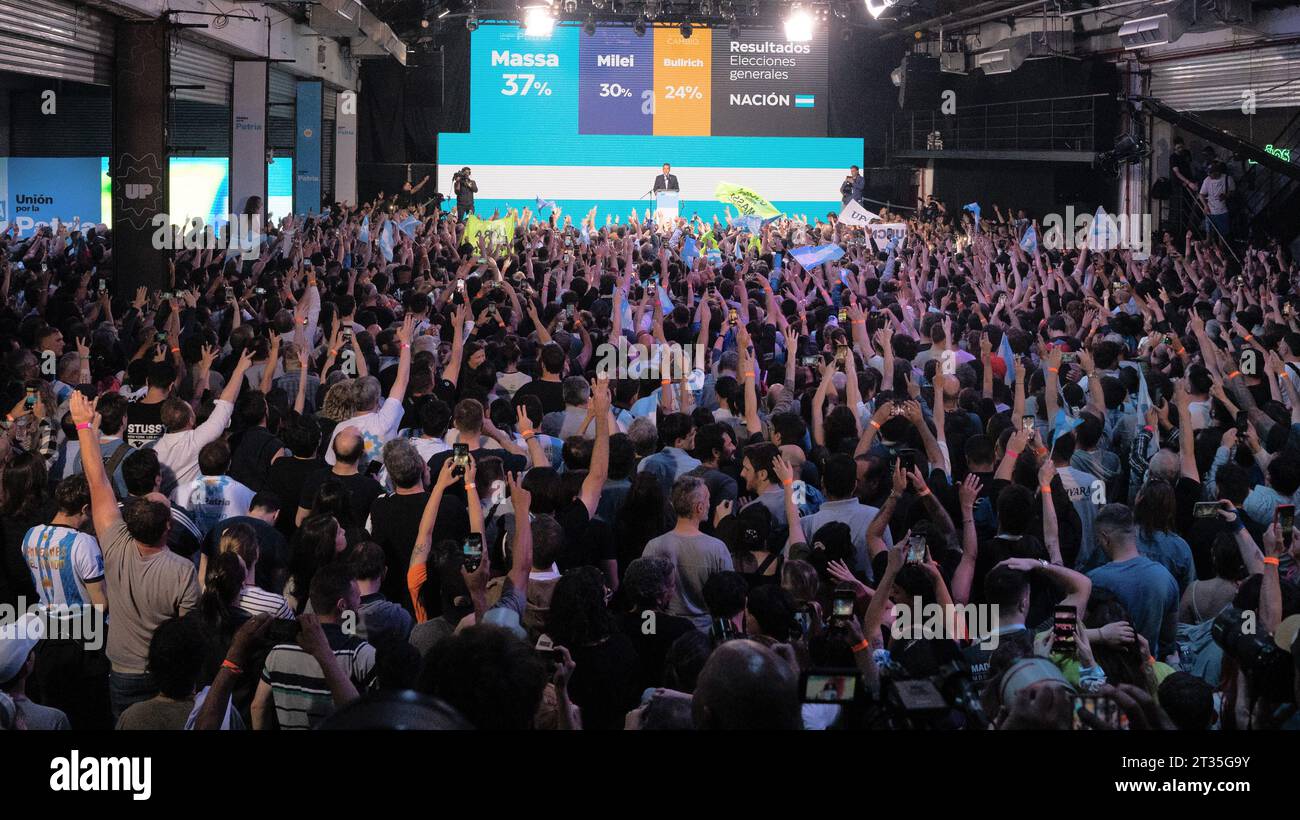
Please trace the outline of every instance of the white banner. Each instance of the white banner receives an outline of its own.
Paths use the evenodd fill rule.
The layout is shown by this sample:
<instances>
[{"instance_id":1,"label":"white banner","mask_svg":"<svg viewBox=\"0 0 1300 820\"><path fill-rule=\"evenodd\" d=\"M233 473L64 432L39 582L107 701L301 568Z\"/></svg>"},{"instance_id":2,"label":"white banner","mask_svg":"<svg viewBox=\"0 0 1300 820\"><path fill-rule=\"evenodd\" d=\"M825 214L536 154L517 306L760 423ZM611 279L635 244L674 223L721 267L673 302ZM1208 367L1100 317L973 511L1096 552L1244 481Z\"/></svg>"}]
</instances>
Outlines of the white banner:
<instances>
[{"instance_id":1,"label":"white banner","mask_svg":"<svg viewBox=\"0 0 1300 820\"><path fill-rule=\"evenodd\" d=\"M877 246L883 250L893 239L903 240L907 233L907 224L903 222L895 223L875 223L870 226L872 236Z\"/></svg>"},{"instance_id":2,"label":"white banner","mask_svg":"<svg viewBox=\"0 0 1300 820\"><path fill-rule=\"evenodd\" d=\"M335 160L334 201L357 205L357 94L351 90L339 92L336 110Z\"/></svg>"},{"instance_id":3,"label":"white banner","mask_svg":"<svg viewBox=\"0 0 1300 820\"><path fill-rule=\"evenodd\" d=\"M844 224L855 227L866 227L874 220L880 220L879 215L869 211L855 200L850 200L844 207L839 216L839 220Z\"/></svg>"},{"instance_id":4,"label":"white banner","mask_svg":"<svg viewBox=\"0 0 1300 820\"><path fill-rule=\"evenodd\" d=\"M256 196L262 200L261 216L266 214L267 183L267 62L259 60L245 61L235 60L233 68L232 110L232 137L229 185L231 210L236 213L242 213L249 197Z\"/></svg>"}]
</instances>

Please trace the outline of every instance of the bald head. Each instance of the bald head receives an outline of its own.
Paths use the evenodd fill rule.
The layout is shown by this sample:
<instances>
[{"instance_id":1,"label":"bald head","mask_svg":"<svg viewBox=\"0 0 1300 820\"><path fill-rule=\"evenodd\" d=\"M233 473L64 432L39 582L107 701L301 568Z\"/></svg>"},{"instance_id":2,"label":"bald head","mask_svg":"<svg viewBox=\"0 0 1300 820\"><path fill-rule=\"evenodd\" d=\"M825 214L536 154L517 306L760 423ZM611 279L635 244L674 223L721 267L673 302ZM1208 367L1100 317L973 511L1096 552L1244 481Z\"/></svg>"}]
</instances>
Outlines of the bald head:
<instances>
[{"instance_id":1,"label":"bald head","mask_svg":"<svg viewBox=\"0 0 1300 820\"><path fill-rule=\"evenodd\" d=\"M1162 449L1150 459L1148 466L1149 478L1159 478L1172 484L1176 483L1181 471L1181 461L1179 456L1171 451Z\"/></svg>"},{"instance_id":2,"label":"bald head","mask_svg":"<svg viewBox=\"0 0 1300 820\"><path fill-rule=\"evenodd\" d=\"M802 725L796 675L788 663L769 648L750 640L733 640L720 645L710 656L699 676L693 699L693 718L697 729L765 729L798 730Z\"/></svg>"},{"instance_id":3,"label":"bald head","mask_svg":"<svg viewBox=\"0 0 1300 820\"><path fill-rule=\"evenodd\" d=\"M356 428L348 427L338 433L333 444L334 453L337 461L346 464L355 465L364 451L364 443Z\"/></svg>"}]
</instances>

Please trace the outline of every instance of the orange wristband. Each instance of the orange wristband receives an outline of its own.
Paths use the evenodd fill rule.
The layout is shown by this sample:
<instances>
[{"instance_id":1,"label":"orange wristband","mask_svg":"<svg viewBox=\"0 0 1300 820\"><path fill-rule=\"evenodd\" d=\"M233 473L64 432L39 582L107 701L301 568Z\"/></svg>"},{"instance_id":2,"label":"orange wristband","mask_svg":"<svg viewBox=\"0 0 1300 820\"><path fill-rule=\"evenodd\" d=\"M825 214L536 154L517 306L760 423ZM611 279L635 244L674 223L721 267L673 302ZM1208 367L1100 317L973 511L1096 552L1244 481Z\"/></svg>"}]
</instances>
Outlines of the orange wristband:
<instances>
[{"instance_id":1,"label":"orange wristband","mask_svg":"<svg viewBox=\"0 0 1300 820\"><path fill-rule=\"evenodd\" d=\"M1047 372L1055 373L1059 373L1059 369L1055 368L1049 367Z\"/></svg>"},{"instance_id":2,"label":"orange wristband","mask_svg":"<svg viewBox=\"0 0 1300 820\"><path fill-rule=\"evenodd\" d=\"M873 419L869 421L870 425L875 429L880 430L882 425Z\"/></svg>"},{"instance_id":3,"label":"orange wristband","mask_svg":"<svg viewBox=\"0 0 1300 820\"><path fill-rule=\"evenodd\" d=\"M476 490L476 482L465 483L464 487L466 491L472 490Z\"/></svg>"},{"instance_id":4,"label":"orange wristband","mask_svg":"<svg viewBox=\"0 0 1300 820\"><path fill-rule=\"evenodd\" d=\"M1280 562L1278 557L1267 556L1262 559L1265 565L1278 566Z\"/></svg>"},{"instance_id":5,"label":"orange wristband","mask_svg":"<svg viewBox=\"0 0 1300 820\"><path fill-rule=\"evenodd\" d=\"M1040 487L1042 493L1047 495L1051 495L1052 491L1050 485L1044 485Z\"/></svg>"},{"instance_id":6,"label":"orange wristband","mask_svg":"<svg viewBox=\"0 0 1300 820\"><path fill-rule=\"evenodd\" d=\"M866 650L870 648L870 643L868 639L864 638L863 640L851 647L851 651L856 654Z\"/></svg>"},{"instance_id":7,"label":"orange wristband","mask_svg":"<svg viewBox=\"0 0 1300 820\"><path fill-rule=\"evenodd\" d=\"M1010 455L1013 459L1018 457L1020 454L1019 452L1007 450L1007 455Z\"/></svg>"},{"instance_id":8,"label":"orange wristband","mask_svg":"<svg viewBox=\"0 0 1300 820\"><path fill-rule=\"evenodd\" d=\"M536 435L536 430L526 430L521 432L521 436L526 440Z\"/></svg>"},{"instance_id":9,"label":"orange wristband","mask_svg":"<svg viewBox=\"0 0 1300 820\"><path fill-rule=\"evenodd\" d=\"M783 480L782 482L784 486L792 486L793 482L793 479L786 479L788 480Z\"/></svg>"},{"instance_id":10,"label":"orange wristband","mask_svg":"<svg viewBox=\"0 0 1300 820\"><path fill-rule=\"evenodd\" d=\"M1241 375L1241 371L1237 370L1228 374L1229 379L1235 378Z\"/></svg>"}]
</instances>

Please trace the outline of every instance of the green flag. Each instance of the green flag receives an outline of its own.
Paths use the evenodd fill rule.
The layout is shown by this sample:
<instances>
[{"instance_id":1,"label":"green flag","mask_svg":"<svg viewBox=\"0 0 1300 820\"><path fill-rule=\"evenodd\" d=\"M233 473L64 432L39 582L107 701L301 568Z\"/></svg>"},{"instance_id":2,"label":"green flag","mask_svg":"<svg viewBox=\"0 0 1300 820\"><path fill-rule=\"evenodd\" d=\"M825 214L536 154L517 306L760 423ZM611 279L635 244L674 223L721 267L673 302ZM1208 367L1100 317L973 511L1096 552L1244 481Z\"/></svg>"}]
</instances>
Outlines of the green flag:
<instances>
[{"instance_id":1,"label":"green flag","mask_svg":"<svg viewBox=\"0 0 1300 820\"><path fill-rule=\"evenodd\" d=\"M467 219L463 237L463 241L468 243L477 250L480 235L486 234L499 251L508 250L514 238L515 230L515 217L511 216L493 220L485 220L472 213Z\"/></svg>"},{"instance_id":2,"label":"green flag","mask_svg":"<svg viewBox=\"0 0 1300 820\"><path fill-rule=\"evenodd\" d=\"M741 216L755 216L765 219L773 218L782 214L768 200L752 190L745 187L729 183L723 182L718 184L715 190L715 198L721 202L734 205Z\"/></svg>"}]
</instances>

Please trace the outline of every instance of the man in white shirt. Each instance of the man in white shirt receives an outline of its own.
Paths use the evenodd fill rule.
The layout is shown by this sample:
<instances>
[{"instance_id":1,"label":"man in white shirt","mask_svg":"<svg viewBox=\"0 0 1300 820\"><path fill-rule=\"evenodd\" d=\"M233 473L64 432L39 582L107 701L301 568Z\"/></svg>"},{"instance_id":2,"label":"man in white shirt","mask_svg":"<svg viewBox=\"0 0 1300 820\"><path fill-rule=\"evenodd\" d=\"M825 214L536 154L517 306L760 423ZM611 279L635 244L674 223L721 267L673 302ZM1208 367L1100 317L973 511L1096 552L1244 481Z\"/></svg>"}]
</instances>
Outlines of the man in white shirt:
<instances>
[{"instance_id":1,"label":"man in white shirt","mask_svg":"<svg viewBox=\"0 0 1300 820\"><path fill-rule=\"evenodd\" d=\"M253 360L251 351L244 350L229 381L218 398L208 419L201 425L194 427L195 415L188 403L175 397L167 399L162 409L162 419L168 430L154 445L163 473L163 491L169 494L173 503L186 507L189 498L182 492L199 474L198 454L205 445L218 439L227 427L233 412L235 400L243 383L243 377Z\"/></svg>"},{"instance_id":2,"label":"man in white shirt","mask_svg":"<svg viewBox=\"0 0 1300 820\"><path fill-rule=\"evenodd\" d=\"M1215 160L1210 166L1208 176L1203 180L1199 192L1207 212L1207 219L1224 238L1228 237L1230 230L1228 199L1234 188L1231 178L1226 175L1223 163Z\"/></svg>"},{"instance_id":3,"label":"man in white shirt","mask_svg":"<svg viewBox=\"0 0 1300 820\"><path fill-rule=\"evenodd\" d=\"M396 437L404 414L403 402L408 384L412 352L411 347L413 320L408 316L398 334L401 352L398 364L398 372L387 399L380 405L380 382L374 377L360 378L356 385L356 407L364 409L357 416L339 423L331 435L325 458L326 463L332 466L337 462L332 442L340 431L353 427L363 440L364 454L358 467L363 474L370 459L377 457L385 442Z\"/></svg>"},{"instance_id":4,"label":"man in white shirt","mask_svg":"<svg viewBox=\"0 0 1300 820\"><path fill-rule=\"evenodd\" d=\"M226 474L230 461L230 448L222 439L204 445L199 455L199 467L203 474L184 486L184 506L204 536L221 521L227 518L248 515L254 494L252 490Z\"/></svg>"}]
</instances>

